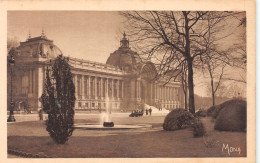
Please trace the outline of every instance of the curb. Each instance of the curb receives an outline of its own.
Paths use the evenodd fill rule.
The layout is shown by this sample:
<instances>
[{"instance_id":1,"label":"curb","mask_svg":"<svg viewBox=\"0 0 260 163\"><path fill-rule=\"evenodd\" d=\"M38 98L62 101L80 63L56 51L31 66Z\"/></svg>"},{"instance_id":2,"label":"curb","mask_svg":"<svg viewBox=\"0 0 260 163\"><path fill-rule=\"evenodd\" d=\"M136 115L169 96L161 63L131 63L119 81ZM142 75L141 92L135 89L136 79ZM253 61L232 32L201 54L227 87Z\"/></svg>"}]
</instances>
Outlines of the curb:
<instances>
[{"instance_id":1,"label":"curb","mask_svg":"<svg viewBox=\"0 0 260 163\"><path fill-rule=\"evenodd\" d=\"M52 158L50 156L37 154L33 154L24 152L11 149L8 149L8 154L10 154L25 158Z\"/></svg>"}]
</instances>

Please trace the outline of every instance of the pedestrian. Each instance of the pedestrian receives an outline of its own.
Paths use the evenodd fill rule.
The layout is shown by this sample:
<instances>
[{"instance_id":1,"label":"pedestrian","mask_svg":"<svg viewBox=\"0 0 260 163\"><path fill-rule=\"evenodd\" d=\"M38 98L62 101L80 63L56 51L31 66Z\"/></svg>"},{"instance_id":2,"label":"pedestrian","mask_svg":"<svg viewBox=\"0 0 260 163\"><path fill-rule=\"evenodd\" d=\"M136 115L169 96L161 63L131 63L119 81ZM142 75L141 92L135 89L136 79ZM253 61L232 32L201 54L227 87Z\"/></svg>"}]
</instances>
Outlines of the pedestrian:
<instances>
[{"instance_id":1,"label":"pedestrian","mask_svg":"<svg viewBox=\"0 0 260 163\"><path fill-rule=\"evenodd\" d=\"M148 115L148 109L146 109L146 115Z\"/></svg>"},{"instance_id":2,"label":"pedestrian","mask_svg":"<svg viewBox=\"0 0 260 163\"><path fill-rule=\"evenodd\" d=\"M151 116L152 111L151 107L149 110L150 116Z\"/></svg>"},{"instance_id":3,"label":"pedestrian","mask_svg":"<svg viewBox=\"0 0 260 163\"><path fill-rule=\"evenodd\" d=\"M43 110L41 108L39 111L39 116L40 120L43 120Z\"/></svg>"}]
</instances>

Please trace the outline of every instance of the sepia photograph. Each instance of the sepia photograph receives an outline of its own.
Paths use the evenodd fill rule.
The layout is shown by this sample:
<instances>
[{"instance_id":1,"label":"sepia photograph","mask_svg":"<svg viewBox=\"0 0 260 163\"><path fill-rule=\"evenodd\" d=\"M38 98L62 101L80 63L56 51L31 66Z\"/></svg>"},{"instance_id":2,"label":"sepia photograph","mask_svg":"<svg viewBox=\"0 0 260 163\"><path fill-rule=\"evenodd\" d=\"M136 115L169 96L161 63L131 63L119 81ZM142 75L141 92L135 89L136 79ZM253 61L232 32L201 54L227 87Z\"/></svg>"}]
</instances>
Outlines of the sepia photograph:
<instances>
[{"instance_id":1,"label":"sepia photograph","mask_svg":"<svg viewBox=\"0 0 260 163\"><path fill-rule=\"evenodd\" d=\"M251 62L248 55L248 14L246 10L163 10L159 9L129 10L70 10L6 10L6 49L7 54L2 58L6 60L6 113L7 147L7 159L39 158L37 159L57 158L148 158L247 158L252 155L248 151L248 132L254 130L254 126L248 127L248 109L255 110L252 106L248 107L249 94L248 85L248 63ZM251 96L255 98L251 91Z\"/></svg>"}]
</instances>

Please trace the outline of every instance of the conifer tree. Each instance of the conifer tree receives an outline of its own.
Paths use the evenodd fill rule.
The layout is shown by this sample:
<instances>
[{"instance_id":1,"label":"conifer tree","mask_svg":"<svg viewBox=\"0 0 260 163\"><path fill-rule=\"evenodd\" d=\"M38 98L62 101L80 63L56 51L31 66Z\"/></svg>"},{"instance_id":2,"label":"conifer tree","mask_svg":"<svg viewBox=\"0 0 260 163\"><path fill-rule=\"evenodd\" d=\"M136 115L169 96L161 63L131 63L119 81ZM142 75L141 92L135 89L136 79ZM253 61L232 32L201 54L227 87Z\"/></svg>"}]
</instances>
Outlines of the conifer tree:
<instances>
[{"instance_id":1,"label":"conifer tree","mask_svg":"<svg viewBox=\"0 0 260 163\"><path fill-rule=\"evenodd\" d=\"M75 87L72 79L72 75L69 63L69 59L59 55L54 61L51 65L51 69L47 68L46 75L45 88L41 98L43 109L48 115L48 119L46 122L46 129L54 141L59 144L64 144L73 133L74 115L75 93Z\"/></svg>"}]
</instances>

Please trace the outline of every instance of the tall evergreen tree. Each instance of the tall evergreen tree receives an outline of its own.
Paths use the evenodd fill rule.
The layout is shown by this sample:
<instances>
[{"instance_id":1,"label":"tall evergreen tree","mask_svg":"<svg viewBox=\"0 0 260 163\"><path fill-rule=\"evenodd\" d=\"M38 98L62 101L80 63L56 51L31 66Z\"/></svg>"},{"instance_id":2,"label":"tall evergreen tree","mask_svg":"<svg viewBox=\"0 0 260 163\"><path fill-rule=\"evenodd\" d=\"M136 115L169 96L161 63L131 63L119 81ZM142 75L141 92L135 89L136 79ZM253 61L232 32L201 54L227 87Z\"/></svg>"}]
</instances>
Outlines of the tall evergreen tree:
<instances>
[{"instance_id":1,"label":"tall evergreen tree","mask_svg":"<svg viewBox=\"0 0 260 163\"><path fill-rule=\"evenodd\" d=\"M41 97L43 109L48 115L48 119L46 122L46 129L54 141L59 144L64 144L73 133L74 115L75 93L75 87L72 79L72 75L69 63L69 59L59 55L54 61L51 66L51 71L47 67L46 75L45 88L43 93Z\"/></svg>"}]
</instances>

